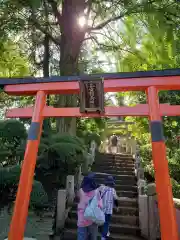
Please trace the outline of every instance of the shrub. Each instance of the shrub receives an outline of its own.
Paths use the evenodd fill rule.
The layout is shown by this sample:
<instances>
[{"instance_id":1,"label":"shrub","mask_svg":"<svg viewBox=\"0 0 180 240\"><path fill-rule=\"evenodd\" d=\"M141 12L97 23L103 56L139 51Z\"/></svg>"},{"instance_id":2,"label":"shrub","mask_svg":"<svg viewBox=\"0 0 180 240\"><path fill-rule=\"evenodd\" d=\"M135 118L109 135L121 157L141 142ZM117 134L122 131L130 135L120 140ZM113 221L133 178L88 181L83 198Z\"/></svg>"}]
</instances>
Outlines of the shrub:
<instances>
[{"instance_id":1,"label":"shrub","mask_svg":"<svg viewBox=\"0 0 180 240\"><path fill-rule=\"evenodd\" d=\"M170 176L176 180L176 181L180 182L180 166L176 161L175 163L174 159L169 159L168 164L169 164L169 168Z\"/></svg>"},{"instance_id":2,"label":"shrub","mask_svg":"<svg viewBox=\"0 0 180 240\"><path fill-rule=\"evenodd\" d=\"M144 167L147 163L149 164L152 160L152 149L151 144L145 144L147 145L140 146L140 152L141 160Z\"/></svg>"},{"instance_id":3,"label":"shrub","mask_svg":"<svg viewBox=\"0 0 180 240\"><path fill-rule=\"evenodd\" d=\"M88 154L87 149L82 139L75 136L67 135L54 134L54 135L49 136L48 141L42 141L43 145L40 154L38 158L36 172L36 180L40 181L48 194L49 201L53 201L53 196L56 190L60 188L65 187L66 181L66 175L73 175L77 172L77 167L81 165L82 163L86 161Z\"/></svg>"},{"instance_id":4,"label":"shrub","mask_svg":"<svg viewBox=\"0 0 180 240\"><path fill-rule=\"evenodd\" d=\"M19 121L15 120L6 120L4 121L0 121L0 150L1 148L0 154L1 162L6 162L8 165L17 164L22 160L22 157L24 153L25 144L27 135L26 128L25 130L24 124Z\"/></svg>"},{"instance_id":5,"label":"shrub","mask_svg":"<svg viewBox=\"0 0 180 240\"><path fill-rule=\"evenodd\" d=\"M1 205L7 205L15 200L15 198L18 186L21 170L21 169L20 165L16 166L6 167L1 167L0 170L0 199ZM37 208L35 207L42 207L45 205L47 205L48 201L47 195L41 183L37 181L34 181L33 184L30 201L30 207Z\"/></svg>"},{"instance_id":6,"label":"shrub","mask_svg":"<svg viewBox=\"0 0 180 240\"><path fill-rule=\"evenodd\" d=\"M172 186L173 194L174 198L180 198L180 185L177 181L172 178L171 180L172 184Z\"/></svg>"},{"instance_id":7,"label":"shrub","mask_svg":"<svg viewBox=\"0 0 180 240\"><path fill-rule=\"evenodd\" d=\"M49 137L49 143L45 145L43 142L42 152L40 152L40 157L39 155L37 166L38 164L38 168L49 170L56 169L60 172L64 172L66 175L71 174L72 174L76 171L76 167L80 165L82 162L86 160L87 150L86 152L86 147L82 140L76 136L64 135L63 135L56 134Z\"/></svg>"},{"instance_id":8,"label":"shrub","mask_svg":"<svg viewBox=\"0 0 180 240\"><path fill-rule=\"evenodd\" d=\"M34 207L34 208L46 206L48 205L48 196L44 189L42 184L38 181L36 181L34 180L33 184L33 188L31 193L30 206Z\"/></svg>"},{"instance_id":9,"label":"shrub","mask_svg":"<svg viewBox=\"0 0 180 240\"><path fill-rule=\"evenodd\" d=\"M141 162L145 172L145 178L148 180L146 181L152 182L154 178L154 170L152 160L152 151L151 144L147 144L140 147L140 152Z\"/></svg>"}]
</instances>

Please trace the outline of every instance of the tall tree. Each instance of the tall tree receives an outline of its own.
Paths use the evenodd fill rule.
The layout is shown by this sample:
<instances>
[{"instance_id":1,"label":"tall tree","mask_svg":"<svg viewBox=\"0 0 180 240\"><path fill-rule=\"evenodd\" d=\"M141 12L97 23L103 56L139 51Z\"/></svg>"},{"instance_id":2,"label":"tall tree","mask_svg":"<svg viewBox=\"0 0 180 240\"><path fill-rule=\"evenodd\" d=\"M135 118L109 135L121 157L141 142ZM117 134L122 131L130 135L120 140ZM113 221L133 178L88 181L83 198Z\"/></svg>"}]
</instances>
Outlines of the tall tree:
<instances>
[{"instance_id":1,"label":"tall tree","mask_svg":"<svg viewBox=\"0 0 180 240\"><path fill-rule=\"evenodd\" d=\"M132 1L117 0L109 1L87 0L80 0L76 1L70 0L66 1L52 0L31 0L27 1L17 0L9 0L5 1L2 1L1 8L3 10L1 16L1 25L9 26L8 24L12 23L11 19L13 19L15 23L21 23L17 26L25 25L26 29L32 28L36 28L35 31L48 36L51 42L58 47L59 53L57 51L55 55L60 54L59 66L61 75L77 75L79 72L78 60L85 40L90 39L97 44L99 44L98 34L105 35L104 30L109 31L113 31L111 28L113 23L120 20L124 20L127 16L144 13L151 14L155 12L160 12L164 14L164 16L168 14L171 9L173 11L178 9L178 5L177 1L164 1L156 0L152 1L148 0L140 1ZM59 119L58 128L60 132L68 132L75 135L76 127L76 119L63 119ZM76 96L59 96L58 105L63 106L76 106L77 104ZM45 9L48 9L49 16L47 24L47 15ZM5 26L3 30L7 30Z\"/></svg>"}]
</instances>

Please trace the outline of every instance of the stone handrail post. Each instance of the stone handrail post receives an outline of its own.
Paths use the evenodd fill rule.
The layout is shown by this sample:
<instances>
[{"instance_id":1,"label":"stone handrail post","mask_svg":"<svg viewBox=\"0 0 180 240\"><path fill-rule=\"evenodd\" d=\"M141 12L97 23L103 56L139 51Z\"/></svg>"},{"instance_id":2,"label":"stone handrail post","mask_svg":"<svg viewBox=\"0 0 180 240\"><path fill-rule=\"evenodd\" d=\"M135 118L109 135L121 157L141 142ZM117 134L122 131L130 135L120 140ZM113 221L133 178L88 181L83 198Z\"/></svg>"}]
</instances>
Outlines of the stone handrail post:
<instances>
[{"instance_id":1,"label":"stone handrail post","mask_svg":"<svg viewBox=\"0 0 180 240\"><path fill-rule=\"evenodd\" d=\"M160 222L158 209L157 198L156 191L156 187L155 183L150 183L152 184L148 184L147 188L148 202L148 237L149 240L155 240L160 238Z\"/></svg>"},{"instance_id":2,"label":"stone handrail post","mask_svg":"<svg viewBox=\"0 0 180 240\"><path fill-rule=\"evenodd\" d=\"M92 141L90 145L89 153L88 154L86 158L86 163L85 161L82 165L82 171L84 174L88 173L90 167L91 167L95 160L95 157L97 145L95 141Z\"/></svg>"},{"instance_id":3,"label":"stone handrail post","mask_svg":"<svg viewBox=\"0 0 180 240\"><path fill-rule=\"evenodd\" d=\"M79 190L81 185L82 179L82 166L79 166L77 177L76 188L78 190Z\"/></svg>"},{"instance_id":4,"label":"stone handrail post","mask_svg":"<svg viewBox=\"0 0 180 240\"><path fill-rule=\"evenodd\" d=\"M146 186L146 182L144 178L144 170L141 166L141 161L139 151L139 146L136 146L137 150L136 149L135 162L135 171L137 179L138 191L138 196L139 214L139 224L141 232L142 237L147 238L148 238L148 198L145 192Z\"/></svg>"},{"instance_id":5,"label":"stone handrail post","mask_svg":"<svg viewBox=\"0 0 180 240\"><path fill-rule=\"evenodd\" d=\"M67 215L67 206L72 206L74 199L75 195L74 180L74 176L72 175L68 175L66 179L66 189L62 189L58 190L57 203L56 220L56 227L55 233L59 235L59 234L62 230L64 228L65 222Z\"/></svg>"},{"instance_id":6,"label":"stone handrail post","mask_svg":"<svg viewBox=\"0 0 180 240\"><path fill-rule=\"evenodd\" d=\"M123 137L119 137L118 142L118 146L117 144L118 150L118 152L121 153L128 153L132 155L135 155L136 151L136 141L133 137L131 138L125 137L127 138Z\"/></svg>"},{"instance_id":7,"label":"stone handrail post","mask_svg":"<svg viewBox=\"0 0 180 240\"><path fill-rule=\"evenodd\" d=\"M75 194L75 190L74 192L75 187L74 182L74 176L72 175L68 175L66 179L66 185L67 197L67 201L68 205L72 205L74 200Z\"/></svg>"},{"instance_id":8,"label":"stone handrail post","mask_svg":"<svg viewBox=\"0 0 180 240\"><path fill-rule=\"evenodd\" d=\"M56 233L60 232L63 228L65 223L66 205L67 193L65 189L60 189L62 190L58 190L57 205L56 222Z\"/></svg>"},{"instance_id":9,"label":"stone handrail post","mask_svg":"<svg viewBox=\"0 0 180 240\"><path fill-rule=\"evenodd\" d=\"M90 152L89 153L91 154L92 158L92 165L95 160L95 156L97 145L95 141L93 140L90 145Z\"/></svg>"}]
</instances>

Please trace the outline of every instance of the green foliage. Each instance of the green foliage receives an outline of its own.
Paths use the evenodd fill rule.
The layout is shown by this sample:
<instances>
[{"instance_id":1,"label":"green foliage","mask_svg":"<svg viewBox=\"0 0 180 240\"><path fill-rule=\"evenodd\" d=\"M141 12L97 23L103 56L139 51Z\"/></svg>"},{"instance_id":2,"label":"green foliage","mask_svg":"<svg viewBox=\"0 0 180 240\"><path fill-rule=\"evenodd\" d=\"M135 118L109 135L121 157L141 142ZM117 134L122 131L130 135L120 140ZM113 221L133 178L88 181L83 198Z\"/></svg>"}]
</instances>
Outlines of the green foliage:
<instances>
[{"instance_id":1,"label":"green foliage","mask_svg":"<svg viewBox=\"0 0 180 240\"><path fill-rule=\"evenodd\" d=\"M33 188L31 194L30 202L30 206L34 207L35 208L44 206L48 206L48 196L44 189L42 184L38 181L34 180L33 184Z\"/></svg>"},{"instance_id":2,"label":"green foliage","mask_svg":"<svg viewBox=\"0 0 180 240\"><path fill-rule=\"evenodd\" d=\"M60 168L62 166L63 169L69 169L69 171L75 170L73 166L73 169L69 168L71 164L76 166L76 165L80 164L83 160L86 149L85 145L84 145L82 140L75 136L66 135L54 134L51 137L50 135L48 139L45 139L46 143L42 142L43 144L43 149L40 153L38 161L38 165L45 166L50 168L52 167L56 167ZM65 168L63 168L63 162L66 166Z\"/></svg>"},{"instance_id":3,"label":"green foliage","mask_svg":"<svg viewBox=\"0 0 180 240\"><path fill-rule=\"evenodd\" d=\"M0 121L0 145L1 149L0 154L0 163L3 162L6 164L10 165L12 164L19 163L22 159L24 151L25 144L27 136L27 134L26 130L24 126L20 121L14 120L7 120L3 121Z\"/></svg>"},{"instance_id":4,"label":"green foliage","mask_svg":"<svg viewBox=\"0 0 180 240\"><path fill-rule=\"evenodd\" d=\"M7 167L0 167L0 200L1 198L0 206L3 202L3 204L7 204L10 202L14 201L16 194L20 176L21 170L21 166L19 165L15 166ZM37 181L34 181L33 184L30 201L30 207L37 208L47 206L48 202L48 200L47 193L45 192L43 187L41 183Z\"/></svg>"},{"instance_id":5,"label":"green foliage","mask_svg":"<svg viewBox=\"0 0 180 240\"><path fill-rule=\"evenodd\" d=\"M82 119L78 119L77 124L77 136L81 137L79 138L84 138L84 136L90 132L94 133L101 134L102 130L105 128L106 120L105 118L93 118L95 119L87 118L80 118Z\"/></svg>"},{"instance_id":6,"label":"green foliage","mask_svg":"<svg viewBox=\"0 0 180 240\"><path fill-rule=\"evenodd\" d=\"M173 156L173 157L168 159L169 169L172 183L173 195L176 198L180 198L180 157L180 150L178 149ZM154 170L152 160L152 151L151 144L147 144L140 147L140 153L142 165L145 171L145 176L149 182L150 179L150 181L154 179ZM169 155L169 149L167 149L167 155ZM152 179L151 177L152 175Z\"/></svg>"},{"instance_id":7,"label":"green foliage","mask_svg":"<svg viewBox=\"0 0 180 240\"><path fill-rule=\"evenodd\" d=\"M146 177L146 173L151 176L154 177L154 170L152 160L152 149L151 144L145 144L147 145L142 145L140 146L140 150L141 162L143 167L145 171L145 175Z\"/></svg>"},{"instance_id":8,"label":"green foliage","mask_svg":"<svg viewBox=\"0 0 180 240\"><path fill-rule=\"evenodd\" d=\"M41 182L48 195L49 202L53 201L53 195L56 190L60 188L64 188L66 183L66 175L75 175L78 167L86 161L88 156L87 148L84 142L78 137L65 134L64 135L60 134L49 134L48 138L42 138L40 146L39 155L36 168L35 179Z\"/></svg>"},{"instance_id":9,"label":"green foliage","mask_svg":"<svg viewBox=\"0 0 180 240\"><path fill-rule=\"evenodd\" d=\"M17 142L21 140L21 139L25 139L27 135L26 130L24 126L20 121L14 120L6 120L4 121L0 121L0 136L2 141L5 142L7 141L12 142L16 141Z\"/></svg>"},{"instance_id":10,"label":"green foliage","mask_svg":"<svg viewBox=\"0 0 180 240\"><path fill-rule=\"evenodd\" d=\"M28 75L30 73L27 58L21 53L20 49L17 44L9 40L8 40L0 39L0 77L13 77L18 76L16 77Z\"/></svg>"},{"instance_id":11,"label":"green foliage","mask_svg":"<svg viewBox=\"0 0 180 240\"><path fill-rule=\"evenodd\" d=\"M0 185L2 189L5 186L10 186L17 185L17 184L19 180L21 169L21 167L19 166L12 166L8 167L1 167L0 170Z\"/></svg>"},{"instance_id":12,"label":"green foliage","mask_svg":"<svg viewBox=\"0 0 180 240\"><path fill-rule=\"evenodd\" d=\"M55 134L53 134L51 140L52 138L52 142L56 143L61 142L65 143L69 143L73 145L76 144L74 145L80 146L82 150L86 150L86 148L84 144L83 140L76 136L65 135Z\"/></svg>"},{"instance_id":13,"label":"green foliage","mask_svg":"<svg viewBox=\"0 0 180 240\"><path fill-rule=\"evenodd\" d=\"M86 145L90 146L90 143L93 141L95 141L98 146L101 144L101 138L99 134L94 132L86 132L84 136L85 142Z\"/></svg>"},{"instance_id":14,"label":"green foliage","mask_svg":"<svg viewBox=\"0 0 180 240\"><path fill-rule=\"evenodd\" d=\"M177 150L176 150L172 157L169 160L169 165L170 173L171 177L175 179L176 181L180 183L180 149L179 149Z\"/></svg>"},{"instance_id":15,"label":"green foliage","mask_svg":"<svg viewBox=\"0 0 180 240\"><path fill-rule=\"evenodd\" d=\"M122 54L121 52L117 52L114 56L117 61L117 65L116 66L118 71L141 71L162 69L179 67L180 60L179 36L180 32L176 25L179 20L176 16L175 11L176 12L179 6L175 6L172 2L168 9L164 9L166 13L153 11L153 13L133 16L128 16L125 20L124 28L118 29L122 44L120 45L124 49L128 50ZM172 179L174 196L179 197L180 170L179 153L179 142L175 139L180 133L179 128L180 118L176 116L177 117L163 117L164 133L166 141L167 151L167 156L169 163L169 169ZM143 166L145 170L145 175L150 175L154 178L154 171L152 161L152 151L150 142L149 125L149 121L147 118L131 117L126 117L126 121L133 121L137 124L129 126L129 129L140 145L140 152ZM127 92L118 94L117 95L117 100L121 101L123 95L124 103L127 105L132 106L138 104L143 104L147 102L145 93L141 92ZM163 91L159 93L160 103L167 103L173 105L180 105L179 91ZM162 1L156 1L152 4L158 6Z\"/></svg>"},{"instance_id":16,"label":"green foliage","mask_svg":"<svg viewBox=\"0 0 180 240\"><path fill-rule=\"evenodd\" d=\"M176 180L172 179L171 179L173 194L174 198L180 198L180 185Z\"/></svg>"},{"instance_id":17,"label":"green foliage","mask_svg":"<svg viewBox=\"0 0 180 240\"><path fill-rule=\"evenodd\" d=\"M93 141L94 140L97 144L99 146L101 142L101 140L104 130L106 126L106 121L108 121L104 118L99 118L91 119L86 118L82 119L79 119L77 123L77 136L84 140L85 146L86 144L89 148L91 141Z\"/></svg>"},{"instance_id":18,"label":"green foliage","mask_svg":"<svg viewBox=\"0 0 180 240\"><path fill-rule=\"evenodd\" d=\"M58 184L65 184L65 176L69 174L75 174L77 167L86 160L87 152L86 147L82 140L79 138L75 136L55 134L53 134L47 139L42 139L42 143L40 144L41 148L41 152L39 152L39 155L37 163L37 169L38 169L37 173L38 175L38 171L43 172L43 176L50 175L54 178L53 182L55 182Z\"/></svg>"},{"instance_id":19,"label":"green foliage","mask_svg":"<svg viewBox=\"0 0 180 240\"><path fill-rule=\"evenodd\" d=\"M26 75L30 75L30 68L28 65L28 60L22 52L20 45L19 47L19 43L16 39L16 41L10 37L10 28L9 30L8 37L5 37L1 36L1 33L7 35L6 34L3 30L3 33L1 31L2 31L4 26L1 20L0 38L0 77L22 77ZM21 104L19 105L23 105L22 104L26 98L22 97L13 97L9 96L6 94L1 90L0 91L0 119L4 118L4 115L7 108L10 107L14 106L14 101L18 100L19 103L21 99ZM8 12L7 14L7 18L9 16ZM0 18L2 21L1 15L0 13ZM3 6L1 5L0 9Z\"/></svg>"},{"instance_id":20,"label":"green foliage","mask_svg":"<svg viewBox=\"0 0 180 240\"><path fill-rule=\"evenodd\" d=\"M140 146L140 157L141 155L143 165L144 165L145 167L148 162L151 162L152 158L152 149L151 144L148 144Z\"/></svg>"}]
</instances>

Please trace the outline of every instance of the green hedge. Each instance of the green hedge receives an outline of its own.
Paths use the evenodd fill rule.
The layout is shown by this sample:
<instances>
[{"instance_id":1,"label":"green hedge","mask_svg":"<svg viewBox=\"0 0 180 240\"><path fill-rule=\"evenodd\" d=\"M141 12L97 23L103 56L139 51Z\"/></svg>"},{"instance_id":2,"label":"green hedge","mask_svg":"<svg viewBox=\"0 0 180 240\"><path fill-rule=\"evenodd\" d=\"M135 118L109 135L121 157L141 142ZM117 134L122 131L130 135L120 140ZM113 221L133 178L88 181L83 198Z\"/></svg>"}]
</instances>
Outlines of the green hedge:
<instances>
[{"instance_id":1,"label":"green hedge","mask_svg":"<svg viewBox=\"0 0 180 240\"><path fill-rule=\"evenodd\" d=\"M21 171L21 167L19 166L13 166L9 167L1 167L0 170L0 203L4 196L8 197L7 198L7 203L15 200L15 194L17 191L17 189L19 181ZM47 206L48 202L48 198L46 193L41 183L37 181L34 181L33 184L32 193L31 191L30 207L34 207L32 208ZM14 196L12 196L12 191L14 194Z\"/></svg>"}]
</instances>

